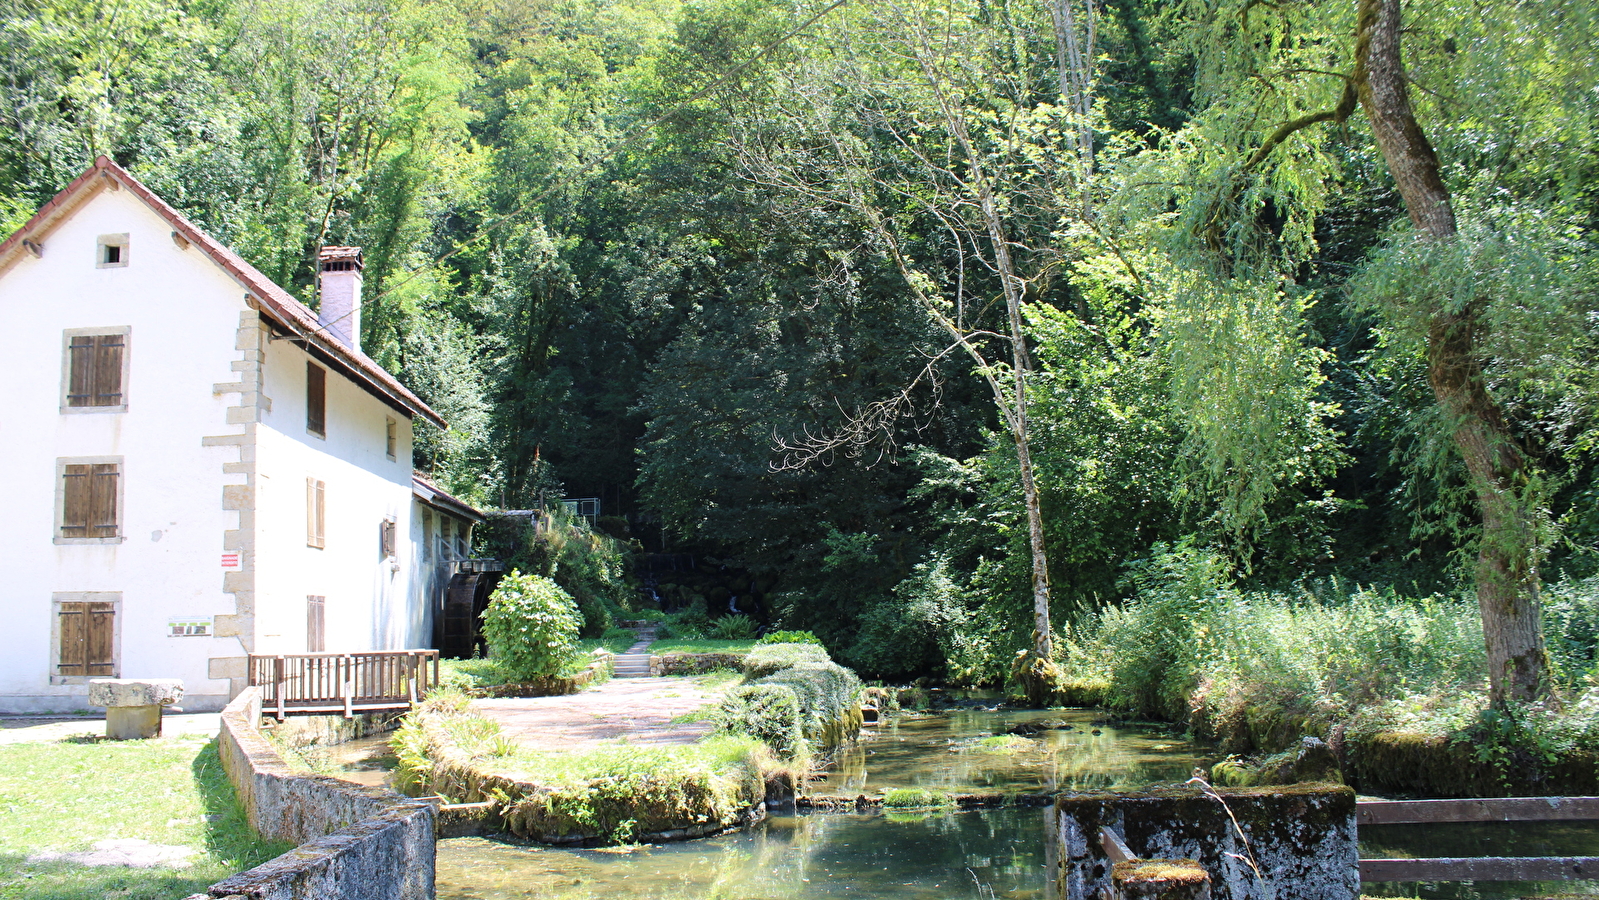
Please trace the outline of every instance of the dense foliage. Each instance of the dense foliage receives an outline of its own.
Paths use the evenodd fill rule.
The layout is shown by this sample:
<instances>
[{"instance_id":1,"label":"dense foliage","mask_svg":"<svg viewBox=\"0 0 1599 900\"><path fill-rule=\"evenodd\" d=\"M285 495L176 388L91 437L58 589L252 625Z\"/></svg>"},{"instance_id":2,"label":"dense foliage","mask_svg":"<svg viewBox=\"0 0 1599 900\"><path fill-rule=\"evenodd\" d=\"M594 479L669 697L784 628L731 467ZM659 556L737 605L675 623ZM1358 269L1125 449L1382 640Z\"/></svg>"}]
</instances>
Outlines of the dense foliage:
<instances>
[{"instance_id":1,"label":"dense foliage","mask_svg":"<svg viewBox=\"0 0 1599 900\"><path fill-rule=\"evenodd\" d=\"M577 654L577 640L582 619L575 601L553 581L542 576L512 571L497 586L483 615L483 631L492 659L506 676L516 680L527 681L558 674L572 663Z\"/></svg>"},{"instance_id":2,"label":"dense foliage","mask_svg":"<svg viewBox=\"0 0 1599 900\"><path fill-rule=\"evenodd\" d=\"M642 602L671 611L662 634L743 637L760 627L807 631L867 676L1000 682L1045 620L1065 669L1112 680L1118 704L1178 718L1215 703L1239 658L1297 659L1273 691L1316 684L1339 703L1424 682L1483 686L1482 625L1462 590L1494 585L1493 559L1512 560L1511 588L1544 603L1548 688L1573 689L1593 667L1595 634L1581 582L1599 563L1594 354L1599 216L1599 5L1589 0L1449 0L1406 7L1402 51L1416 128L1430 139L1456 234L1430 239L1380 140L1366 57L1374 1L916 0L849 4L784 0L20 0L0 15L0 222L14 227L103 152L307 301L319 243L366 247L365 348L451 421L449 431L420 430L415 463L463 498L508 509L557 508L562 497L599 498L605 516L511 539L517 564L564 587L592 638ZM1475 401L1451 406L1439 335L1469 338L1462 370ZM1499 473L1474 468L1463 437L1473 417L1488 424ZM1387 672L1353 673L1365 654L1410 660ZM1040 620L1038 564L1049 584Z\"/></svg>"}]
</instances>

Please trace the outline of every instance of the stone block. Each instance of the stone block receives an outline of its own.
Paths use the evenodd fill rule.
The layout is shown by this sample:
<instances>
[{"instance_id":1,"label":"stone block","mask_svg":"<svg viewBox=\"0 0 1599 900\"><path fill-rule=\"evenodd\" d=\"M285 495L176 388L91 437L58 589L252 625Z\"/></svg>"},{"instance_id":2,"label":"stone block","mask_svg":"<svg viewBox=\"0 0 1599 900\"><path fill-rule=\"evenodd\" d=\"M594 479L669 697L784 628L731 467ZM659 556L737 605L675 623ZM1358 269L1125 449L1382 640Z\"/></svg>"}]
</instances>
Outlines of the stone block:
<instances>
[{"instance_id":1,"label":"stone block","mask_svg":"<svg viewBox=\"0 0 1599 900\"><path fill-rule=\"evenodd\" d=\"M1181 859L1177 860L1129 860L1116 863L1112 870L1113 896L1116 900L1210 900L1210 878L1204 868L1195 860Z\"/></svg>"},{"instance_id":2,"label":"stone block","mask_svg":"<svg viewBox=\"0 0 1599 900\"><path fill-rule=\"evenodd\" d=\"M237 677L241 678L247 676L247 659L241 655L233 657L213 658L208 660L208 677L214 679L233 678Z\"/></svg>"},{"instance_id":3,"label":"stone block","mask_svg":"<svg viewBox=\"0 0 1599 900\"><path fill-rule=\"evenodd\" d=\"M1112 863L1101 848L1098 836L1107 827L1121 836L1132 854L1148 859L1193 859L1208 872L1213 900L1354 900L1359 894L1359 860L1356 843L1354 792L1343 785L1307 784L1278 788L1212 789L1193 786L1154 788L1145 791L1068 793L1058 796L1046 819L1046 856L1050 861L1050 896L1056 900L1092 900L1112 890Z\"/></svg>"},{"instance_id":4,"label":"stone block","mask_svg":"<svg viewBox=\"0 0 1599 900\"><path fill-rule=\"evenodd\" d=\"M162 733L162 718L161 707L156 705L108 707L106 721L106 736L113 740L140 740L160 737Z\"/></svg>"},{"instance_id":5,"label":"stone block","mask_svg":"<svg viewBox=\"0 0 1599 900\"><path fill-rule=\"evenodd\" d=\"M108 708L170 705L182 699L184 693L183 682L177 679L92 679L89 684L88 705Z\"/></svg>"}]
</instances>

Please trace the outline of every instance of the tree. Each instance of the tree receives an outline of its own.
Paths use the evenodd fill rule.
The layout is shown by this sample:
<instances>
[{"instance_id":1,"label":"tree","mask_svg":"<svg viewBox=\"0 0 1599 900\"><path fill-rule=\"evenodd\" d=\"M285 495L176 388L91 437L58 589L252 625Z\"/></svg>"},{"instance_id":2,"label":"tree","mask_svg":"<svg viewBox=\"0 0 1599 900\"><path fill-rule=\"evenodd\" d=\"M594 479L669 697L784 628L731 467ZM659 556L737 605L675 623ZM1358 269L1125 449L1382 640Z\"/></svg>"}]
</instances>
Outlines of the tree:
<instances>
[{"instance_id":1,"label":"tree","mask_svg":"<svg viewBox=\"0 0 1599 900\"><path fill-rule=\"evenodd\" d=\"M743 136L744 161L754 179L806 202L847 212L867 227L871 251L885 256L899 274L909 298L950 340L935 359L964 354L987 387L1014 454L1028 537L1033 618L1032 660L1047 666L1053 655L1048 562L1043 517L1030 445L1028 381L1033 365L1022 314L1027 301L1050 294L1059 261L1052 230L1061 219L1087 216L1093 169L1094 7L1061 0L1049 6L1058 52L1053 92L1038 89L1049 68L1030 52L1029 43L1043 31L1004 13L974 4L881 3L857 12L824 40L841 50L817 53L817 63L793 68L772 110L776 121L749 128ZM859 411L852 428L816 440L788 442L789 464L803 464L847 446L859 451L911 407L904 391Z\"/></svg>"},{"instance_id":2,"label":"tree","mask_svg":"<svg viewBox=\"0 0 1599 900\"><path fill-rule=\"evenodd\" d=\"M1553 168L1586 166L1569 148L1593 146L1592 130L1572 125L1592 103L1581 59L1563 60L1596 36L1589 4L1439 4L1418 31L1402 30L1399 0L1281 5L1242 1L1190 6L1200 62L1201 112L1156 157L1185 158L1187 186L1169 245L1228 278L1272 278L1292 289L1316 255L1316 224L1337 181L1381 180L1383 172L1362 170L1370 147L1355 130L1360 109L1411 224L1374 248L1355 278L1340 279L1360 310L1375 315L1390 352L1417 353L1435 408L1413 412L1413 427L1448 439L1467 487L1476 526L1455 536L1476 555L1474 575L1488 654L1493 702L1536 699L1549 690L1539 611L1539 562L1549 545L1549 479L1527 442L1548 440L1569 421L1570 375L1581 338L1571 284L1586 249L1565 234L1591 214L1591 204L1547 174ZM1412 105L1411 85L1428 82L1431 122ZM1407 73L1401 54L1401 35L1421 45L1410 57L1426 74ZM1451 136L1452 166L1442 163L1428 132ZM1530 48L1522 38L1527 33L1551 34L1552 46ZM1461 227L1459 199L1470 197L1470 230Z\"/></svg>"}]
</instances>

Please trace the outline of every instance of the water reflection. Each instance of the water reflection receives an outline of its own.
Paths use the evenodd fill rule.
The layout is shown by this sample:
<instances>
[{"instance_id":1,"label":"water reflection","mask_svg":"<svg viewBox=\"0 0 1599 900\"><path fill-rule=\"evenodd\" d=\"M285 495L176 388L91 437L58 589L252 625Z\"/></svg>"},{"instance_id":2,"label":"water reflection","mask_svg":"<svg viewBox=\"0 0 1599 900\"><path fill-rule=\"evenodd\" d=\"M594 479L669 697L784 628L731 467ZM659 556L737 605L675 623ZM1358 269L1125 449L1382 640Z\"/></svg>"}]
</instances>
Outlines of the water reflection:
<instances>
[{"instance_id":1,"label":"water reflection","mask_svg":"<svg viewBox=\"0 0 1599 900\"><path fill-rule=\"evenodd\" d=\"M437 879L439 900L591 900L676 900L687 896L709 900L821 900L825 898L893 897L908 900L959 900L963 898L1041 898L1045 889L1042 811L1031 808L940 815L914 822L895 822L879 816L837 814L775 817L750 831L692 842L651 846L628 851L570 851L469 838L440 841Z\"/></svg>"},{"instance_id":2,"label":"water reflection","mask_svg":"<svg viewBox=\"0 0 1599 900\"><path fill-rule=\"evenodd\" d=\"M812 794L850 796L879 793L890 788L917 787L958 793L1002 790L1037 791L1139 787L1154 783L1186 781L1195 766L1208 767L1212 759L1181 739L1145 730L1112 727L1101 722L1101 714L1091 710L1021 711L954 710L946 713L895 717L863 733L860 741L840 752L821 780L812 783ZM983 739L1012 732L1024 733L999 748Z\"/></svg>"},{"instance_id":3,"label":"water reflection","mask_svg":"<svg viewBox=\"0 0 1599 900\"><path fill-rule=\"evenodd\" d=\"M438 897L442 900L590 900L666 900L692 896L709 900L823 900L827 898L892 897L896 900L1035 899L1046 895L1043 812L1037 809L1001 809L958 813L875 815L828 814L775 817L748 831L697 841L624 850L565 850L472 838L441 841L438 856ZM1194 766L1209 764L1192 745L1160 733L1109 727L1093 711L959 711L890 719L837 757L824 779L811 785L812 794L874 794L893 787L918 787L951 792L1128 787L1185 780ZM983 744L986 737L1022 732L998 749Z\"/></svg>"}]
</instances>

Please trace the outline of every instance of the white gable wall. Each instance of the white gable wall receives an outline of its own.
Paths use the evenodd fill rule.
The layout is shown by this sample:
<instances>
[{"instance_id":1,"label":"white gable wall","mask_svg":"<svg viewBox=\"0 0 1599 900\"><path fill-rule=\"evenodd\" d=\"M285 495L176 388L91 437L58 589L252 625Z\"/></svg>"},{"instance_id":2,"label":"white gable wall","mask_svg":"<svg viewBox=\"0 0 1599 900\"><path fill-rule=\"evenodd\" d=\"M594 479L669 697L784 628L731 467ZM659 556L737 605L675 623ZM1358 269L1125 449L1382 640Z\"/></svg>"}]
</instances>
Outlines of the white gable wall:
<instances>
[{"instance_id":1,"label":"white gable wall","mask_svg":"<svg viewBox=\"0 0 1599 900\"><path fill-rule=\"evenodd\" d=\"M127 191L101 191L43 240L43 257L26 256L0 277L0 383L6 386L6 415L0 418L0 469L10 481L9 514L0 518L0 606L9 639L0 660L0 709L41 711L82 708L86 685L54 682L53 598L89 592L121 596L117 614L119 676L182 678L189 694L188 707L220 705L229 690L228 680L209 678L208 659L242 653L236 638L167 636L170 616L224 616L234 612L231 595L223 593L223 534L238 527L239 513L223 509L223 486L244 483L244 475L223 474L223 463L238 453L231 447L202 445L202 437L242 432L225 422L231 398L213 391L213 385L237 380L235 337L245 305L241 287L194 249L179 249L168 224ZM59 459L118 458L122 463L121 540L115 544L63 544L55 542ZM65 328L128 328L126 412L61 412ZM96 267L98 236L128 233L128 266Z\"/></svg>"}]
</instances>

